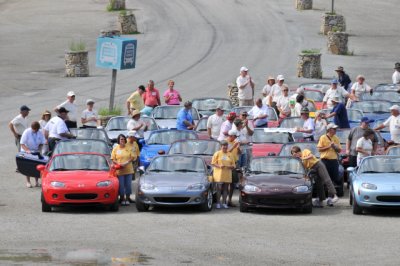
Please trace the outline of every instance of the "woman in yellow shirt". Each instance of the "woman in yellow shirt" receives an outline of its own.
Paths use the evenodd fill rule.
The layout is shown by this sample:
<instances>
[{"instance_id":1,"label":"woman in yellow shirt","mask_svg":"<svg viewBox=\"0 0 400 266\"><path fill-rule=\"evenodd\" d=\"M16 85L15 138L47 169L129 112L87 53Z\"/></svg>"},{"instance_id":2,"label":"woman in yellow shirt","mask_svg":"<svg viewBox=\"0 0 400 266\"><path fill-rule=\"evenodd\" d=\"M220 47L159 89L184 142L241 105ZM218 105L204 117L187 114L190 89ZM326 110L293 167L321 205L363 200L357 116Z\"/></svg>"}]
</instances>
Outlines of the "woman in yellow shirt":
<instances>
[{"instance_id":1,"label":"woman in yellow shirt","mask_svg":"<svg viewBox=\"0 0 400 266\"><path fill-rule=\"evenodd\" d=\"M328 172L324 164L320 161L312 154L310 150L306 149L305 148L302 152L299 146L293 146L291 149L292 156L296 157L301 159L304 166L307 170L312 170L315 174L313 175L317 190L318 199L313 200L313 206L318 207L323 207L323 202L326 198L325 192L324 185L326 185L328 190L328 196L327 205L333 206L333 203L337 202L339 199L336 194L335 188L331 180Z\"/></svg>"},{"instance_id":2,"label":"woman in yellow shirt","mask_svg":"<svg viewBox=\"0 0 400 266\"><path fill-rule=\"evenodd\" d=\"M232 180L232 171L235 167L235 161L234 157L228 150L228 144L224 139L221 143L221 149L214 154L212 158L211 164L213 167L213 180L217 185L217 202L216 207L217 209L221 208L221 192L222 194L222 207L227 209L228 207L227 203L228 187Z\"/></svg>"},{"instance_id":3,"label":"woman in yellow shirt","mask_svg":"<svg viewBox=\"0 0 400 266\"><path fill-rule=\"evenodd\" d=\"M122 206L129 205L133 200L129 197L132 193L132 176L134 172L133 169L132 161L136 160L136 155L131 148L127 145L127 141L126 137L122 134L120 134L117 139L118 143L113 149L111 154L111 158L114 164L120 165L122 167L116 171L119 181L119 190L120 202Z\"/></svg>"}]
</instances>

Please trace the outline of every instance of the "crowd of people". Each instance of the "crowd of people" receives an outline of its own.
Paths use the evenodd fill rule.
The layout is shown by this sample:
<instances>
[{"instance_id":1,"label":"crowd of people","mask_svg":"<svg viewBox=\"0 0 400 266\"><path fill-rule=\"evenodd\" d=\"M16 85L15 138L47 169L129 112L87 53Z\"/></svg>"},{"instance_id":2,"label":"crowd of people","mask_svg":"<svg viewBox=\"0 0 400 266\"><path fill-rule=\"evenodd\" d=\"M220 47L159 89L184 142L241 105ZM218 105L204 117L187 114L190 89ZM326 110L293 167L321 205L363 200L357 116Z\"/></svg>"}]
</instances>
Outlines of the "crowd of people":
<instances>
[{"instance_id":1,"label":"crowd of people","mask_svg":"<svg viewBox=\"0 0 400 266\"><path fill-rule=\"evenodd\" d=\"M221 150L215 153L211 163L214 169L214 180L218 187L217 208L228 208L234 205L232 201L233 190L240 179L241 168L249 162L249 148L255 128L268 128L269 109L274 107L280 122L289 117L301 117L304 121L303 126L295 128L296 132L302 133L305 141L318 141L317 146L321 156L319 161L309 150L302 150L298 147L293 147L291 155L301 158L305 167L316 172L316 181L318 188L318 199L314 204L321 207L325 197L322 192L323 185L328 187L328 202L330 206L338 200L333 184L338 179L338 154L342 148L336 133L336 128L350 128L347 111L355 101L359 101L364 93L373 93L373 89L366 83L364 75L358 75L354 84L342 66L336 69L337 77L333 79L323 99L323 107L330 110L329 115L317 111L315 118L311 118L309 109L310 101L305 98L304 89L298 88L292 96L282 74L275 78L270 75L257 98L255 91L255 83L249 72L249 68L242 66L237 81L239 106L253 106L249 111L242 111L238 116L234 111L224 115L223 106L218 106L214 114L209 116L207 122L207 132L210 138L221 142ZM14 137L18 151L27 153L44 154L52 151L57 141L74 138L69 129L78 127L78 107L75 103L76 93L69 91L66 100L54 108L55 116L46 109L42 114L41 120L32 122L29 128L28 119L30 108L25 105L20 107L20 114L10 121L9 127ZM131 118L127 125L128 136L120 135L112 151L111 160L120 167L117 172L120 183L120 201L123 206L134 201L130 198L132 191L129 181L133 178L141 149L139 139L143 138L148 125L141 119L141 114L149 115L154 108L162 104L159 90L155 88L153 80L149 80L147 86L140 85L126 100L127 113ZM390 109L391 115L384 123L373 130L369 128L371 120L366 117L362 118L360 126L351 129L346 146L346 152L349 156L350 166L357 166L362 158L376 153L377 138L375 132L389 125L392 143L400 143L400 107L394 104ZM192 115L192 103L186 100L177 116L176 128L182 130L192 130L196 127ZM83 128L96 128L99 124L98 114L94 107L95 101L89 98L86 102L86 109L81 112L80 122ZM168 87L162 95L164 103L168 105L182 105L182 97L173 80L167 82ZM396 63L393 75L393 84L400 84L400 63ZM26 177L26 187L32 187L30 177ZM334 123L328 124L327 119L333 117ZM34 186L41 186L37 178ZM253 121L247 120L250 115Z\"/></svg>"}]
</instances>

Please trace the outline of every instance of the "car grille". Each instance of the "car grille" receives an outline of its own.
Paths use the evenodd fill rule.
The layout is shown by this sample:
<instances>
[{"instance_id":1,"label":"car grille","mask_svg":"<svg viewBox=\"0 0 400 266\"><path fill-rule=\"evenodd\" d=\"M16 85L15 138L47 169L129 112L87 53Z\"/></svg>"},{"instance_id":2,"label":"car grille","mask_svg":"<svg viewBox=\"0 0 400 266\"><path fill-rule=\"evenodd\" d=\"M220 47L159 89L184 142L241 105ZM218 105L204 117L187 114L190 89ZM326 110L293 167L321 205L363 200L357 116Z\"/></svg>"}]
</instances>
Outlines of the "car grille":
<instances>
[{"instance_id":1,"label":"car grille","mask_svg":"<svg viewBox=\"0 0 400 266\"><path fill-rule=\"evenodd\" d=\"M165 203L183 203L188 202L190 198L188 197L154 197L155 201Z\"/></svg>"},{"instance_id":2,"label":"car grille","mask_svg":"<svg viewBox=\"0 0 400 266\"><path fill-rule=\"evenodd\" d=\"M259 204L268 205L273 205L277 206L282 205L291 205L296 203L296 201L295 200L285 199L278 199L266 198L262 198L264 199L259 199L258 202Z\"/></svg>"},{"instance_id":3,"label":"car grille","mask_svg":"<svg viewBox=\"0 0 400 266\"><path fill-rule=\"evenodd\" d=\"M83 194L66 194L65 197L66 199L75 200L89 200L97 198L97 194L89 193L85 193Z\"/></svg>"},{"instance_id":4,"label":"car grille","mask_svg":"<svg viewBox=\"0 0 400 266\"><path fill-rule=\"evenodd\" d=\"M379 201L386 202L400 202L400 196L377 196L377 200Z\"/></svg>"}]
</instances>

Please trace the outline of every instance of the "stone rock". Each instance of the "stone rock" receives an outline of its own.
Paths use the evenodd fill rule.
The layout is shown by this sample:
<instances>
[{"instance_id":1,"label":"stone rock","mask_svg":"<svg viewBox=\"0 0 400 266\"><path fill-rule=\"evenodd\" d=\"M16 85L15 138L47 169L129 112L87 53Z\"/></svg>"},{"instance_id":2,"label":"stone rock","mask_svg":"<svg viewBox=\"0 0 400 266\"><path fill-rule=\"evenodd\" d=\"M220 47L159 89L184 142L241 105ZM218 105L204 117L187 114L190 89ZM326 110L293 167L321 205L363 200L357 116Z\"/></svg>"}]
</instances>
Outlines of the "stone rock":
<instances>
[{"instance_id":1,"label":"stone rock","mask_svg":"<svg viewBox=\"0 0 400 266\"><path fill-rule=\"evenodd\" d=\"M346 25L345 21L344 16L335 14L326 14L322 16L322 22L320 32L325 35L330 31L345 32L346 30Z\"/></svg>"},{"instance_id":2,"label":"stone rock","mask_svg":"<svg viewBox=\"0 0 400 266\"><path fill-rule=\"evenodd\" d=\"M137 32L138 32L136 20L134 14L122 15L120 14L118 17L118 22L119 30L121 33L122 34L131 34Z\"/></svg>"},{"instance_id":3,"label":"stone rock","mask_svg":"<svg viewBox=\"0 0 400 266\"><path fill-rule=\"evenodd\" d=\"M65 76L68 77L85 77L89 76L88 51L83 51L79 52L66 52L65 55Z\"/></svg>"},{"instance_id":4,"label":"stone rock","mask_svg":"<svg viewBox=\"0 0 400 266\"><path fill-rule=\"evenodd\" d=\"M298 77L311 78L321 79L322 77L321 62L321 55L320 53L314 54L303 54L303 53L299 55L297 67L297 75Z\"/></svg>"},{"instance_id":5,"label":"stone rock","mask_svg":"<svg viewBox=\"0 0 400 266\"><path fill-rule=\"evenodd\" d=\"M238 86L237 88L236 84L228 84L228 96L234 107L238 107L239 106L238 91Z\"/></svg>"},{"instance_id":6,"label":"stone rock","mask_svg":"<svg viewBox=\"0 0 400 266\"><path fill-rule=\"evenodd\" d=\"M112 8L112 10L124 10L126 9L125 0L109 0L110 5Z\"/></svg>"},{"instance_id":7,"label":"stone rock","mask_svg":"<svg viewBox=\"0 0 400 266\"><path fill-rule=\"evenodd\" d=\"M348 53L348 33L342 32L335 32L329 31L327 37L327 45L328 51L332 53L333 54L344 55Z\"/></svg>"},{"instance_id":8,"label":"stone rock","mask_svg":"<svg viewBox=\"0 0 400 266\"><path fill-rule=\"evenodd\" d=\"M295 5L297 10L308 10L312 9L313 1L311 0L295 0Z\"/></svg>"}]
</instances>

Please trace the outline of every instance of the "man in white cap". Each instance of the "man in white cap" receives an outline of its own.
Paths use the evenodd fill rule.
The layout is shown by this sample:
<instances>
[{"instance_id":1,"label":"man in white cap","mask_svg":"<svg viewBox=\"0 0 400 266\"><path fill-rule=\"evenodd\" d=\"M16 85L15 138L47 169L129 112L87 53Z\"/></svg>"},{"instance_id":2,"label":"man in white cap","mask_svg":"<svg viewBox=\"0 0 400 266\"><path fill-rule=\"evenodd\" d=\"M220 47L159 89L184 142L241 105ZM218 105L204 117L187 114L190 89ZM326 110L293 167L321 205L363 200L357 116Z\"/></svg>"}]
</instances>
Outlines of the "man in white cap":
<instances>
[{"instance_id":1,"label":"man in white cap","mask_svg":"<svg viewBox=\"0 0 400 266\"><path fill-rule=\"evenodd\" d=\"M399 117L400 112L400 108L398 105L394 105L390 107L391 115L385 122L374 129L375 130L379 130L384 128L385 127L389 126L390 133L391 137L391 141L397 144L400 144L400 115Z\"/></svg>"},{"instance_id":2,"label":"man in white cap","mask_svg":"<svg viewBox=\"0 0 400 266\"><path fill-rule=\"evenodd\" d=\"M68 112L68 116L65 122L68 128L77 128L77 118L78 114L77 113L78 109L76 104L74 103L75 99L75 94L73 91L69 91L67 94L67 100L59 105L53 110L57 113L59 113L59 108L64 107Z\"/></svg>"},{"instance_id":3,"label":"man in white cap","mask_svg":"<svg viewBox=\"0 0 400 266\"><path fill-rule=\"evenodd\" d=\"M341 103L345 103L345 99L348 98L349 98L350 94L342 87L338 87L338 83L339 83L337 79L333 79L331 82L331 87L327 90L323 99L323 104L322 108L325 108L326 105L328 109L332 110L334 106L332 102L332 99L336 97L338 97Z\"/></svg>"},{"instance_id":4,"label":"man in white cap","mask_svg":"<svg viewBox=\"0 0 400 266\"><path fill-rule=\"evenodd\" d=\"M394 66L395 71L392 76L392 80L393 84L400 84L400 63L398 62L396 63L395 64L395 68Z\"/></svg>"},{"instance_id":5,"label":"man in white cap","mask_svg":"<svg viewBox=\"0 0 400 266\"><path fill-rule=\"evenodd\" d=\"M275 108L279 116L279 112L277 108L276 109L276 104L279 98L282 94L282 87L284 83L284 79L285 79L283 75L278 75L276 79L277 81L271 88L269 95L269 106Z\"/></svg>"},{"instance_id":6,"label":"man in white cap","mask_svg":"<svg viewBox=\"0 0 400 266\"><path fill-rule=\"evenodd\" d=\"M15 143L19 153L20 149L20 140L23 133L28 127L29 126L27 116L28 116L31 109L25 105L20 106L20 114L15 117L10 121L8 125L10 130L14 136L15 139Z\"/></svg>"},{"instance_id":7,"label":"man in white cap","mask_svg":"<svg viewBox=\"0 0 400 266\"><path fill-rule=\"evenodd\" d=\"M84 110L81 115L81 121L83 128L95 128L97 127L98 119L98 115L97 111L93 109L94 103L95 103L94 100L90 99L89 99L86 101L87 109Z\"/></svg>"},{"instance_id":8,"label":"man in white cap","mask_svg":"<svg viewBox=\"0 0 400 266\"><path fill-rule=\"evenodd\" d=\"M238 88L238 92L239 106L250 106L253 104L254 90L254 85L255 85L251 77L248 73L248 68L244 66L240 68L240 74L236 80L236 84Z\"/></svg>"}]
</instances>

